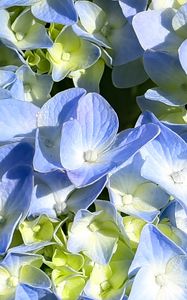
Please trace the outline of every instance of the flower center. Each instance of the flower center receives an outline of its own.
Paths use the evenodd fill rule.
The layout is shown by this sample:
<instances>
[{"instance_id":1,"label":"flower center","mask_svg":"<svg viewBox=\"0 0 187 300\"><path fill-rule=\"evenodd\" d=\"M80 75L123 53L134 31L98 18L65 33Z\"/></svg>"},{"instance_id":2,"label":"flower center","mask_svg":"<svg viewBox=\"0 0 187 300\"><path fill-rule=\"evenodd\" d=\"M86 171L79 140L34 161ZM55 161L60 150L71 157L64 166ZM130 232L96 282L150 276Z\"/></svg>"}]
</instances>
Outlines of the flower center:
<instances>
[{"instance_id":1,"label":"flower center","mask_svg":"<svg viewBox=\"0 0 187 300\"><path fill-rule=\"evenodd\" d=\"M61 202L60 201L56 202L56 204L54 206L55 211L56 210L57 215L59 215L65 211L67 206L66 202L64 201Z\"/></svg>"},{"instance_id":2,"label":"flower center","mask_svg":"<svg viewBox=\"0 0 187 300\"><path fill-rule=\"evenodd\" d=\"M61 58L62 60L68 62L70 60L71 56L71 54L67 52L63 52Z\"/></svg>"},{"instance_id":3,"label":"flower center","mask_svg":"<svg viewBox=\"0 0 187 300\"><path fill-rule=\"evenodd\" d=\"M39 225L34 226L33 231L34 233L38 233L41 229L41 225L37 224Z\"/></svg>"},{"instance_id":4,"label":"flower center","mask_svg":"<svg viewBox=\"0 0 187 300\"><path fill-rule=\"evenodd\" d=\"M111 287L111 285L109 281L107 280L105 281L103 281L100 285L100 287L102 291L106 291L110 289Z\"/></svg>"},{"instance_id":5,"label":"flower center","mask_svg":"<svg viewBox=\"0 0 187 300\"><path fill-rule=\"evenodd\" d=\"M90 231L95 232L99 231L99 227L97 223L95 222L92 223L88 226L90 230Z\"/></svg>"},{"instance_id":6,"label":"flower center","mask_svg":"<svg viewBox=\"0 0 187 300\"><path fill-rule=\"evenodd\" d=\"M122 196L122 201L123 205L131 205L133 201L133 196L130 194L124 194L126 195Z\"/></svg>"},{"instance_id":7,"label":"flower center","mask_svg":"<svg viewBox=\"0 0 187 300\"><path fill-rule=\"evenodd\" d=\"M3 224L4 223L6 219L5 218L1 213L0 216L0 224Z\"/></svg>"},{"instance_id":8,"label":"flower center","mask_svg":"<svg viewBox=\"0 0 187 300\"><path fill-rule=\"evenodd\" d=\"M110 25L107 21L103 27L102 27L101 31L104 36L105 37L111 36L110 35L113 29L111 25Z\"/></svg>"},{"instance_id":9,"label":"flower center","mask_svg":"<svg viewBox=\"0 0 187 300\"><path fill-rule=\"evenodd\" d=\"M7 280L7 285L12 288L12 287L16 287L18 285L19 281L17 277L15 276L10 276Z\"/></svg>"},{"instance_id":10,"label":"flower center","mask_svg":"<svg viewBox=\"0 0 187 300\"><path fill-rule=\"evenodd\" d=\"M50 139L45 139L45 141L44 142L46 147L51 148L55 145L54 144Z\"/></svg>"},{"instance_id":11,"label":"flower center","mask_svg":"<svg viewBox=\"0 0 187 300\"><path fill-rule=\"evenodd\" d=\"M87 162L91 163L96 161L98 157L98 155L96 151L89 150L85 152L84 153L84 158L85 162Z\"/></svg>"},{"instance_id":12,"label":"flower center","mask_svg":"<svg viewBox=\"0 0 187 300\"><path fill-rule=\"evenodd\" d=\"M161 287L165 285L166 285L166 275L164 274L159 274L155 276L155 280L157 284Z\"/></svg>"},{"instance_id":13,"label":"flower center","mask_svg":"<svg viewBox=\"0 0 187 300\"><path fill-rule=\"evenodd\" d=\"M28 84L24 84L24 89L25 93L29 93L31 90L31 86Z\"/></svg>"},{"instance_id":14,"label":"flower center","mask_svg":"<svg viewBox=\"0 0 187 300\"><path fill-rule=\"evenodd\" d=\"M185 176L186 174L185 169L182 169L182 170L174 172L169 176L172 178L172 179L175 185L176 184L182 184L184 183L187 176Z\"/></svg>"}]
</instances>

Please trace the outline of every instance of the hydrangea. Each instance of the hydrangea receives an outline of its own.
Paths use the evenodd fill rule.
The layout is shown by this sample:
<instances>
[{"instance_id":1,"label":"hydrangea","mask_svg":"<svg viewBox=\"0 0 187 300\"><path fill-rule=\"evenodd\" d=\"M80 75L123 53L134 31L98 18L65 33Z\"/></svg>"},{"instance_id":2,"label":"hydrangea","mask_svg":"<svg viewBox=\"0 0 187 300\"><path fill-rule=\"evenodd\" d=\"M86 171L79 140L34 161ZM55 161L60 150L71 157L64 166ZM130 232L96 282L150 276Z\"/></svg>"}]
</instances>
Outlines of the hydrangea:
<instances>
[{"instance_id":1,"label":"hydrangea","mask_svg":"<svg viewBox=\"0 0 187 300\"><path fill-rule=\"evenodd\" d=\"M162 190L161 190L159 186L152 182L147 180L141 176L141 170L144 165L144 161L139 153L134 156L134 157L126 166L122 168L118 171L113 174L109 179L108 189L109 191L111 201L115 206L118 210L129 215L136 216L145 220L145 221L152 222L156 217L160 209L166 205L169 199L169 195Z\"/></svg>"},{"instance_id":2,"label":"hydrangea","mask_svg":"<svg viewBox=\"0 0 187 300\"><path fill-rule=\"evenodd\" d=\"M187 30L187 0L141 0L0 0L0 197L0 299L11 300L180 300L187 300L187 186L187 65L186 60Z\"/></svg>"},{"instance_id":3,"label":"hydrangea","mask_svg":"<svg viewBox=\"0 0 187 300\"><path fill-rule=\"evenodd\" d=\"M186 263L187 257L184 251L173 243L151 224L144 227L141 235L141 239L136 253L129 270L129 275L132 276L136 274L132 287L132 289L129 298L130 300L135 299L164 299L168 298L173 299L177 298L182 300L186 298L186 292L185 279L187 270L186 269Z\"/></svg>"}]
</instances>

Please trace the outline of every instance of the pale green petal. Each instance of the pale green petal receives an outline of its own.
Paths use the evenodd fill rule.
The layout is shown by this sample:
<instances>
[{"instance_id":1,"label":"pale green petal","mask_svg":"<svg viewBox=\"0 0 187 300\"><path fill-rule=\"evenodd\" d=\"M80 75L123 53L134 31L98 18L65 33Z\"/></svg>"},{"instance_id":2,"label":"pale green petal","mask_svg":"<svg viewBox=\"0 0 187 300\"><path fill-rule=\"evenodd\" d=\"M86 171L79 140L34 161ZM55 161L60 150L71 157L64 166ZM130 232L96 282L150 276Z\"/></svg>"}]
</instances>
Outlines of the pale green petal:
<instances>
[{"instance_id":1,"label":"pale green petal","mask_svg":"<svg viewBox=\"0 0 187 300\"><path fill-rule=\"evenodd\" d=\"M100 81L102 77L104 70L105 64L103 59L99 59L95 64L90 67L86 69L82 69L77 71L71 72L69 75L70 78L72 78L74 83L75 87L81 87L86 89L88 93L89 92L98 92L99 94L99 87Z\"/></svg>"},{"instance_id":2,"label":"pale green petal","mask_svg":"<svg viewBox=\"0 0 187 300\"><path fill-rule=\"evenodd\" d=\"M56 287L57 293L63 300L77 300L83 289L85 285L85 279L84 279L80 276L72 276L63 281Z\"/></svg>"},{"instance_id":3,"label":"pale green petal","mask_svg":"<svg viewBox=\"0 0 187 300\"><path fill-rule=\"evenodd\" d=\"M53 224L48 217L43 215L32 221L25 221L20 224L19 229L21 233L25 244L30 244L36 242L46 241L50 241L51 240L53 236L54 228Z\"/></svg>"},{"instance_id":4,"label":"pale green petal","mask_svg":"<svg viewBox=\"0 0 187 300\"><path fill-rule=\"evenodd\" d=\"M21 268L20 273L20 282L23 283L28 284L34 287L38 287L43 288L41 287L48 288L51 286L50 280L44 272L37 268L31 265L25 265Z\"/></svg>"},{"instance_id":5,"label":"pale green petal","mask_svg":"<svg viewBox=\"0 0 187 300\"><path fill-rule=\"evenodd\" d=\"M146 223L144 220L135 217L129 216L127 216L123 218L124 228L125 228L125 232L129 240L127 240L127 242L133 250L137 248L140 238L141 232L143 228Z\"/></svg>"}]
</instances>

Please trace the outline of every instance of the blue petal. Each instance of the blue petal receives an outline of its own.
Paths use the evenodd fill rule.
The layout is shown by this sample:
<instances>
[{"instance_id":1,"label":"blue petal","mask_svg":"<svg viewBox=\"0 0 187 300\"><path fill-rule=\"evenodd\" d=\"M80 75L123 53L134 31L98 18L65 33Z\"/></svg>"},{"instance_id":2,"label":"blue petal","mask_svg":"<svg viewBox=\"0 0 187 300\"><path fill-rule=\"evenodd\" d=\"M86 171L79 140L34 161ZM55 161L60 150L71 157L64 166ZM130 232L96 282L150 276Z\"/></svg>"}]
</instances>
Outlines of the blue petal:
<instances>
[{"instance_id":1,"label":"blue petal","mask_svg":"<svg viewBox=\"0 0 187 300\"><path fill-rule=\"evenodd\" d=\"M89 151L95 150L99 152L104 151L104 149L108 147L114 139L118 129L118 119L116 114L104 98L97 94L93 93L87 95L79 100L77 111L77 120L67 121L69 122L64 123L62 130L61 147L61 160L62 166L66 169L70 170L74 170L80 167L84 164L84 152Z\"/></svg>"},{"instance_id":2,"label":"blue petal","mask_svg":"<svg viewBox=\"0 0 187 300\"><path fill-rule=\"evenodd\" d=\"M172 20L172 25L174 30L176 31L177 35L178 35L185 39L186 38L187 22L187 5L185 4L184 4L177 10L175 15Z\"/></svg>"},{"instance_id":3,"label":"blue petal","mask_svg":"<svg viewBox=\"0 0 187 300\"><path fill-rule=\"evenodd\" d=\"M177 55L166 52L159 51L147 50L144 56L144 64L145 70L150 77L159 87L167 96L167 93L172 96L173 92L176 97L176 102L181 103L186 103L186 98L187 80L186 75L181 66Z\"/></svg>"},{"instance_id":4,"label":"blue petal","mask_svg":"<svg viewBox=\"0 0 187 300\"><path fill-rule=\"evenodd\" d=\"M118 29L113 30L110 36L110 39L112 46L113 65L116 66L128 63L132 61L137 59L143 55L143 50L139 43L139 42L135 33L132 27L128 22L124 26Z\"/></svg>"},{"instance_id":5,"label":"blue petal","mask_svg":"<svg viewBox=\"0 0 187 300\"><path fill-rule=\"evenodd\" d=\"M0 247L0 253L4 254L8 248L11 242L14 231L19 222L24 219L27 214L30 205L32 190L32 183L33 185L32 177L32 173L30 168L25 166L24 168L19 166L12 169L3 176L1 186L0 184L1 202L1 215L4 219L0 227L1 236Z\"/></svg>"},{"instance_id":6,"label":"blue petal","mask_svg":"<svg viewBox=\"0 0 187 300\"><path fill-rule=\"evenodd\" d=\"M1 192L2 198L5 202L5 206L4 207L6 212L11 215L12 214L17 213L22 214L22 218L24 218L27 214L30 204L33 185L33 175L31 167L27 166L16 166L4 174L2 178L1 188Z\"/></svg>"},{"instance_id":7,"label":"blue petal","mask_svg":"<svg viewBox=\"0 0 187 300\"><path fill-rule=\"evenodd\" d=\"M144 56L144 63L145 69L148 74L151 78L158 86L162 86L164 88L168 88L168 90L180 85L184 82L187 82L186 76L180 65L177 55L170 53L162 51L147 50Z\"/></svg>"},{"instance_id":8,"label":"blue petal","mask_svg":"<svg viewBox=\"0 0 187 300\"><path fill-rule=\"evenodd\" d=\"M19 276L19 274L20 270L23 265L28 265L34 263L39 267L42 265L42 256L37 254L27 253L19 253L9 252L4 258L1 262L1 265L7 269L11 274L17 277Z\"/></svg>"},{"instance_id":9,"label":"blue petal","mask_svg":"<svg viewBox=\"0 0 187 300\"><path fill-rule=\"evenodd\" d=\"M63 167L68 170L72 170L80 168L84 163L84 149L83 144L82 129L78 121L74 119L75 120L69 121L64 123L62 130L62 135L60 147L60 152L61 162Z\"/></svg>"},{"instance_id":10,"label":"blue petal","mask_svg":"<svg viewBox=\"0 0 187 300\"><path fill-rule=\"evenodd\" d=\"M0 8L2 9L7 8L14 6L29 6L36 2L36 0L2 0L0 4Z\"/></svg>"},{"instance_id":11,"label":"blue petal","mask_svg":"<svg viewBox=\"0 0 187 300\"><path fill-rule=\"evenodd\" d=\"M137 14L137 13L142 11L146 9L148 2L148 0L136 1L138 0L119 0L119 3L122 9L124 15L128 20L132 21L133 16Z\"/></svg>"},{"instance_id":12,"label":"blue petal","mask_svg":"<svg viewBox=\"0 0 187 300\"><path fill-rule=\"evenodd\" d=\"M133 19L133 27L140 43L143 49L145 50L153 48L163 50L173 50L177 49L180 45L182 41L182 39L176 35L177 34L173 31L172 24L172 19L175 13L175 10L170 8L163 10L149 10L145 12L141 12L136 15Z\"/></svg>"},{"instance_id":13,"label":"blue petal","mask_svg":"<svg viewBox=\"0 0 187 300\"><path fill-rule=\"evenodd\" d=\"M171 225L176 227L182 230L187 234L187 226L186 219L187 221L187 216L184 209L178 202L174 200L175 201L170 202L169 204L164 210L161 215L161 219L166 218L168 218L170 221Z\"/></svg>"},{"instance_id":14,"label":"blue petal","mask_svg":"<svg viewBox=\"0 0 187 300\"><path fill-rule=\"evenodd\" d=\"M74 116L76 107L79 99L87 92L83 89L77 88L73 88L62 92L61 92L56 95L43 105L38 116L37 122L38 126L35 149L34 162L33 162L35 170L42 172L48 172L61 167L59 155L60 149L60 145L61 127L64 122Z\"/></svg>"},{"instance_id":15,"label":"blue petal","mask_svg":"<svg viewBox=\"0 0 187 300\"><path fill-rule=\"evenodd\" d=\"M10 99L11 98L11 94L9 90L2 88L0 88L0 100L6 99Z\"/></svg>"},{"instance_id":16,"label":"blue petal","mask_svg":"<svg viewBox=\"0 0 187 300\"><path fill-rule=\"evenodd\" d=\"M140 126L139 128L126 130L119 133L116 140L113 144L111 149L106 153L106 159L112 161L116 168L117 167L121 166L126 163L125 162L149 142L155 139L160 132L159 127L154 125L155 124L149 124L149 126Z\"/></svg>"},{"instance_id":17,"label":"blue petal","mask_svg":"<svg viewBox=\"0 0 187 300\"><path fill-rule=\"evenodd\" d=\"M179 59L182 67L184 70L186 74L187 72L187 53L186 55L187 51L187 40L185 40L181 45L178 50L179 55Z\"/></svg>"},{"instance_id":18,"label":"blue petal","mask_svg":"<svg viewBox=\"0 0 187 300\"><path fill-rule=\"evenodd\" d=\"M102 191L106 184L107 179L108 178L104 177L102 178L96 182L84 188L78 189L74 189L76 190L72 192L68 198L67 202L67 206L69 210L74 212L75 213L80 209L86 209L92 204Z\"/></svg>"},{"instance_id":19,"label":"blue petal","mask_svg":"<svg viewBox=\"0 0 187 300\"><path fill-rule=\"evenodd\" d=\"M14 167L17 165L32 165L32 163L34 151L33 147L29 144L25 143L12 143L0 147L0 178L1 178L3 174L9 170L9 169Z\"/></svg>"},{"instance_id":20,"label":"blue petal","mask_svg":"<svg viewBox=\"0 0 187 300\"><path fill-rule=\"evenodd\" d=\"M34 5L30 8L34 16L39 19L49 23L53 22L62 24L71 25L77 21L77 14L72 0L62 0L64 1L58 0L43 0L38 3L32 4Z\"/></svg>"},{"instance_id":21,"label":"blue petal","mask_svg":"<svg viewBox=\"0 0 187 300\"><path fill-rule=\"evenodd\" d=\"M163 208L167 203L169 199L169 195L167 194L156 185L144 179L141 175L141 168L144 162L139 153L138 153L125 166L116 172L113 173L109 178L109 182L108 187L110 199L118 211L131 215L136 216L143 219L148 222L153 222L155 218L159 213L159 209ZM130 196L131 202L125 202L126 195Z\"/></svg>"},{"instance_id":22,"label":"blue petal","mask_svg":"<svg viewBox=\"0 0 187 300\"><path fill-rule=\"evenodd\" d=\"M55 244L55 242L51 242L47 241L49 242L39 242L33 243L29 245L27 245L23 244L9 249L8 252L9 253L31 253L35 251L38 251L42 249L47 246L54 244Z\"/></svg>"},{"instance_id":23,"label":"blue petal","mask_svg":"<svg viewBox=\"0 0 187 300\"><path fill-rule=\"evenodd\" d=\"M145 94L145 98L151 100L155 101L159 101L161 103L172 106L178 106L183 105L186 103L185 92L179 87L178 87L174 90L165 90L158 88L154 88L147 90ZM151 109L150 111L152 111Z\"/></svg>"},{"instance_id":24,"label":"blue petal","mask_svg":"<svg viewBox=\"0 0 187 300\"><path fill-rule=\"evenodd\" d=\"M39 109L39 108L32 104L27 102L16 100L9 99L5 99L0 101L0 113L1 117L0 136L0 141L5 141L18 140L24 137L33 137L36 126L36 114L38 113Z\"/></svg>"},{"instance_id":25,"label":"blue petal","mask_svg":"<svg viewBox=\"0 0 187 300\"><path fill-rule=\"evenodd\" d=\"M21 284L17 287L16 291L15 300L59 300L59 298L53 293L50 290L46 289L34 288L29 286L25 284Z\"/></svg>"},{"instance_id":26,"label":"blue petal","mask_svg":"<svg viewBox=\"0 0 187 300\"><path fill-rule=\"evenodd\" d=\"M15 73L11 71L5 70L0 70L0 87L5 88L11 84L11 83L15 81L16 77L15 78Z\"/></svg>"},{"instance_id":27,"label":"blue petal","mask_svg":"<svg viewBox=\"0 0 187 300\"><path fill-rule=\"evenodd\" d=\"M143 63L141 58L132 61L126 64L118 66L114 66L112 70L112 80L114 85L119 88L128 88L141 84L147 80L148 78L148 76L144 69Z\"/></svg>"},{"instance_id":28,"label":"blue petal","mask_svg":"<svg viewBox=\"0 0 187 300\"><path fill-rule=\"evenodd\" d=\"M113 109L103 97L98 94L94 93L88 93L85 97L81 98L78 104L77 113L77 119L81 126L82 130L83 140L83 144L86 150L92 149L96 149L96 148L101 150L106 148L114 139L118 129L119 124L117 115Z\"/></svg>"}]
</instances>

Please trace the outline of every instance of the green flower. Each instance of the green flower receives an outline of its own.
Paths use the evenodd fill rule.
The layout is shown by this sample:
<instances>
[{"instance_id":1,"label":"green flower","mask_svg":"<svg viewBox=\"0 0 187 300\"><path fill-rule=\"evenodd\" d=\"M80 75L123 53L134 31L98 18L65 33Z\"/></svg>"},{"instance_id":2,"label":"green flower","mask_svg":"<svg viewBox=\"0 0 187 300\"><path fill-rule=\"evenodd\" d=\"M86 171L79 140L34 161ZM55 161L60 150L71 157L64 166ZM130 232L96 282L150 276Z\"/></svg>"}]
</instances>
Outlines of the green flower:
<instances>
[{"instance_id":1,"label":"green flower","mask_svg":"<svg viewBox=\"0 0 187 300\"><path fill-rule=\"evenodd\" d=\"M27 62L30 66L35 68L38 74L42 74L47 73L50 71L50 63L46 57L46 55L45 50L39 49L35 50L32 50L34 51L29 50L25 52L25 57Z\"/></svg>"},{"instance_id":2,"label":"green flower","mask_svg":"<svg viewBox=\"0 0 187 300\"><path fill-rule=\"evenodd\" d=\"M70 27L64 27L57 37L52 47L48 49L47 57L51 63L52 73L52 77L54 81L59 81L63 79L71 72L76 71L82 69L86 69L93 65L97 61L101 54L100 48L93 44L78 37L73 31Z\"/></svg>"},{"instance_id":3,"label":"green flower","mask_svg":"<svg viewBox=\"0 0 187 300\"><path fill-rule=\"evenodd\" d=\"M87 296L93 299L102 300L106 299L117 300L121 299L122 295L124 294L124 290L125 286L124 285L127 279L128 275L128 270L130 265L133 258L133 255L129 247L123 242L119 241L117 249L111 260L109 264L105 265L95 264L93 268L92 272L84 290Z\"/></svg>"},{"instance_id":4,"label":"green flower","mask_svg":"<svg viewBox=\"0 0 187 300\"><path fill-rule=\"evenodd\" d=\"M95 262L101 264L108 264L114 252L116 251L117 243L121 234L120 228L118 226L119 216L116 211L114 207L107 201L99 201L99 200L95 202L96 206L96 212L92 213L87 210L79 210L74 219L74 221L70 229L69 234L67 245L68 250L73 253L78 253L82 251L88 257Z\"/></svg>"},{"instance_id":5,"label":"green flower","mask_svg":"<svg viewBox=\"0 0 187 300\"><path fill-rule=\"evenodd\" d=\"M43 215L42 215L37 218L31 221L25 221L20 224L19 229L21 233L23 240L25 244L30 244L38 242L46 241L50 241L52 239L54 231L54 222L51 221L47 216Z\"/></svg>"},{"instance_id":6,"label":"green flower","mask_svg":"<svg viewBox=\"0 0 187 300\"><path fill-rule=\"evenodd\" d=\"M76 70L78 71L70 72L70 73L68 77L72 79L75 86L76 87L81 87L86 89L88 93L89 92L99 92L99 84L103 74L104 70L105 64L104 60L100 58L95 64L90 67L86 69Z\"/></svg>"},{"instance_id":7,"label":"green flower","mask_svg":"<svg viewBox=\"0 0 187 300\"><path fill-rule=\"evenodd\" d=\"M50 37L54 42L55 40L63 28L65 26L61 25L63 24L51 23L48 31Z\"/></svg>"}]
</instances>

